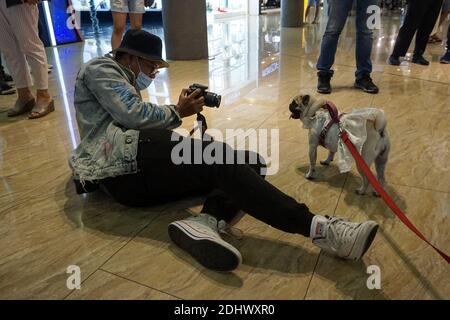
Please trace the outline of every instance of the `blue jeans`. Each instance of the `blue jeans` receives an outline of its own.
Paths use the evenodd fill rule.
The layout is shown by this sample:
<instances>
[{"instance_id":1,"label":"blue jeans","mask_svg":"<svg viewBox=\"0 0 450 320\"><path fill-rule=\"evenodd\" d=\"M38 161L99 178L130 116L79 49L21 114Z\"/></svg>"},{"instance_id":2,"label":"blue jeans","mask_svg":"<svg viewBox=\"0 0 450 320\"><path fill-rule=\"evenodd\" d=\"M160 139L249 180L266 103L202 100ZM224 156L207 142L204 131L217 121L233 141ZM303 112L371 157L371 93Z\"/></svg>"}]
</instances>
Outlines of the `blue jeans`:
<instances>
[{"instance_id":1,"label":"blue jeans","mask_svg":"<svg viewBox=\"0 0 450 320\"><path fill-rule=\"evenodd\" d=\"M372 71L371 53L372 49L372 38L373 32L367 27L367 22L372 13L367 13L367 8L372 5L379 5L379 0L329 0L329 6L330 10L328 23L322 40L320 57L316 66L320 73L333 75L332 67L334 63L339 37L345 25L347 18L352 7L353 1L356 1L357 8L356 11L356 54L357 70L355 74L357 79L366 74L370 74Z\"/></svg>"}]
</instances>

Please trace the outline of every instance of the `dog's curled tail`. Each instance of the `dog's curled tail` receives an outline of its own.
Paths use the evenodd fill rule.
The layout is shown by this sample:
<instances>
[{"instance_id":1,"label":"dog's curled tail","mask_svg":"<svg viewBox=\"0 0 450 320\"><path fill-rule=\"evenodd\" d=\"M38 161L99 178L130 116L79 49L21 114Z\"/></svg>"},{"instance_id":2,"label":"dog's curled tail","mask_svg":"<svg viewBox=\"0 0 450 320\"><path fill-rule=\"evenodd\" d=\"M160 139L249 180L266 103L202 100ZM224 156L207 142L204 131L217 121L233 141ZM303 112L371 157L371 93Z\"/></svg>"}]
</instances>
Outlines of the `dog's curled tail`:
<instances>
[{"instance_id":1,"label":"dog's curled tail","mask_svg":"<svg viewBox=\"0 0 450 320\"><path fill-rule=\"evenodd\" d=\"M387 118L385 114L384 110L380 109L376 109L375 125L375 130L379 132L381 136L384 136L386 131L387 125Z\"/></svg>"}]
</instances>

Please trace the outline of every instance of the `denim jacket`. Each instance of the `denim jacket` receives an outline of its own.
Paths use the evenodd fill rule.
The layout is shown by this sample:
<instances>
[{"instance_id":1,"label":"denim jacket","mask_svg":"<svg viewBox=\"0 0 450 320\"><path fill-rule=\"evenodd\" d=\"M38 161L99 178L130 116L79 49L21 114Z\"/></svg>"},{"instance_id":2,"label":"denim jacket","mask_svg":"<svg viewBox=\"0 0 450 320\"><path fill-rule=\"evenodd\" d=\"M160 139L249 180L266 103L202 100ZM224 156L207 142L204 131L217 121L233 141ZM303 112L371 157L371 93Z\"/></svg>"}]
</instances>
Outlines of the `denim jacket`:
<instances>
[{"instance_id":1,"label":"denim jacket","mask_svg":"<svg viewBox=\"0 0 450 320\"><path fill-rule=\"evenodd\" d=\"M81 138L81 142L69 157L69 164L76 180L87 181L94 181L126 174L137 173L137 164L136 160L139 136L139 130L151 128L172 129L181 125L181 119L174 105L158 105L142 101L140 94L135 87L135 75L131 70L121 65L110 56L105 56L91 60L81 68L77 76L75 88L75 103L76 118Z\"/></svg>"}]
</instances>

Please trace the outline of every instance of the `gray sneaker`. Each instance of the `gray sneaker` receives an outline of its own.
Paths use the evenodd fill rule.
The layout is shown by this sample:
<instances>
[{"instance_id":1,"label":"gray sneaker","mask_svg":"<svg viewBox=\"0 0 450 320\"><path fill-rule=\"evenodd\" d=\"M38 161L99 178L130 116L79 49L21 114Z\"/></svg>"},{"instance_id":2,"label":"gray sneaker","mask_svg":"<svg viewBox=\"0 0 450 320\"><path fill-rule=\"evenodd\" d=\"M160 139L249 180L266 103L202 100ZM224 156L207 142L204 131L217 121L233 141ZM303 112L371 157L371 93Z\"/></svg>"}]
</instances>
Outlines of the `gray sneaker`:
<instances>
[{"instance_id":1,"label":"gray sneaker","mask_svg":"<svg viewBox=\"0 0 450 320\"><path fill-rule=\"evenodd\" d=\"M369 221L361 223L356 223L337 218L324 217L317 214L313 219L310 233L313 243L325 251L344 259L355 260L360 260L370 246L378 230L378 224L373 221Z\"/></svg>"},{"instance_id":2,"label":"gray sneaker","mask_svg":"<svg viewBox=\"0 0 450 320\"><path fill-rule=\"evenodd\" d=\"M218 222L215 218L207 214L199 214L201 215L189 217L189 218L171 223L168 228L169 235L172 241L195 258L200 264L209 269L219 271L231 271L237 268L242 263L242 257L239 251L234 247L222 239L219 233L224 231L226 225L223 221Z\"/></svg>"}]
</instances>

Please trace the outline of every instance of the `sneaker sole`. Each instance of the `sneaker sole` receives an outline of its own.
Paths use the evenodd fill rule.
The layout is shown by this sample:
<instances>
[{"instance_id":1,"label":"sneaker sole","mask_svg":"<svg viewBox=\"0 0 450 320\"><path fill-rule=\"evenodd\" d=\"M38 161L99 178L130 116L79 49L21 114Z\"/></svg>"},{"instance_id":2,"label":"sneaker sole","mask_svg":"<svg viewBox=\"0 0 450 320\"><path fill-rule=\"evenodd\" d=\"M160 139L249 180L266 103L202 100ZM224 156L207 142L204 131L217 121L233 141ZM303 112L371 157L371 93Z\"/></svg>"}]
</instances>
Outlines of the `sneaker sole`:
<instances>
[{"instance_id":1,"label":"sneaker sole","mask_svg":"<svg viewBox=\"0 0 450 320\"><path fill-rule=\"evenodd\" d=\"M16 91L13 87L12 89L4 90L0 92L0 95L10 95L15 93Z\"/></svg>"},{"instance_id":2,"label":"sneaker sole","mask_svg":"<svg viewBox=\"0 0 450 320\"><path fill-rule=\"evenodd\" d=\"M354 84L356 85L353 86L357 89L363 90L364 92L368 93L375 94L379 93L379 90L368 90L362 86Z\"/></svg>"},{"instance_id":3,"label":"sneaker sole","mask_svg":"<svg viewBox=\"0 0 450 320\"><path fill-rule=\"evenodd\" d=\"M450 61L445 60L441 60L440 63L443 64L450 64Z\"/></svg>"},{"instance_id":4,"label":"sneaker sole","mask_svg":"<svg viewBox=\"0 0 450 320\"><path fill-rule=\"evenodd\" d=\"M215 271L228 272L236 269L241 263L242 258L239 252L233 247L224 241L220 242L214 239L205 237L200 234L196 234L194 229L193 229L181 222L174 222L169 225L168 230L169 236L174 243L189 254L202 265L207 268Z\"/></svg>"},{"instance_id":5,"label":"sneaker sole","mask_svg":"<svg viewBox=\"0 0 450 320\"><path fill-rule=\"evenodd\" d=\"M360 260L364 255L367 251L371 245L376 235L379 225L374 222L364 222L365 228L361 230L358 235L357 239L350 255L349 254L349 258L355 260ZM357 247L358 242L361 244Z\"/></svg>"},{"instance_id":6,"label":"sneaker sole","mask_svg":"<svg viewBox=\"0 0 450 320\"><path fill-rule=\"evenodd\" d=\"M331 94L332 90L321 90L317 89L317 92L321 94Z\"/></svg>"},{"instance_id":7,"label":"sneaker sole","mask_svg":"<svg viewBox=\"0 0 450 320\"><path fill-rule=\"evenodd\" d=\"M429 63L427 64L418 62L416 61L417 62L414 61L410 61L414 64L425 66L429 66L431 64Z\"/></svg>"}]
</instances>

